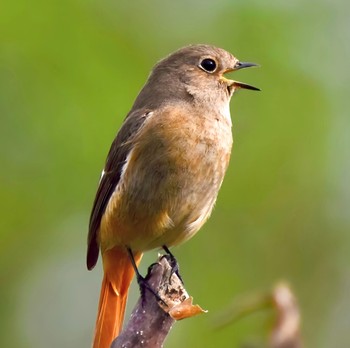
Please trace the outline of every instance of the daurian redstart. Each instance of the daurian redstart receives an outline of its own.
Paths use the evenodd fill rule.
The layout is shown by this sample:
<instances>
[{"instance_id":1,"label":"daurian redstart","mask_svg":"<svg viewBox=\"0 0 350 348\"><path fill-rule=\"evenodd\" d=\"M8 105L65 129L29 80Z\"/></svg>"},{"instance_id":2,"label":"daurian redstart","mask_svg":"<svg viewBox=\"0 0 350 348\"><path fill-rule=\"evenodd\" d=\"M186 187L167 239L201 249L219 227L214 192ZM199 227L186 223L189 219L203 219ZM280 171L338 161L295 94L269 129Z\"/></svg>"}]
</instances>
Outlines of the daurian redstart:
<instances>
[{"instance_id":1,"label":"daurian redstart","mask_svg":"<svg viewBox=\"0 0 350 348\"><path fill-rule=\"evenodd\" d=\"M252 63L243 63L225 50L207 45L191 45L175 52L155 65L146 83L140 92L111 146L101 178L91 213L88 237L87 266L90 271L95 266L101 249L104 274L100 297L93 348L109 348L113 339L118 335L122 326L128 291L134 272L128 253L128 249L132 251L136 264L140 262L143 252L154 248L175 246L191 238L207 220L213 208L229 162L232 144L232 138L229 102L236 89L259 90L252 86L225 78L225 73L257 65Z\"/></svg>"}]
</instances>

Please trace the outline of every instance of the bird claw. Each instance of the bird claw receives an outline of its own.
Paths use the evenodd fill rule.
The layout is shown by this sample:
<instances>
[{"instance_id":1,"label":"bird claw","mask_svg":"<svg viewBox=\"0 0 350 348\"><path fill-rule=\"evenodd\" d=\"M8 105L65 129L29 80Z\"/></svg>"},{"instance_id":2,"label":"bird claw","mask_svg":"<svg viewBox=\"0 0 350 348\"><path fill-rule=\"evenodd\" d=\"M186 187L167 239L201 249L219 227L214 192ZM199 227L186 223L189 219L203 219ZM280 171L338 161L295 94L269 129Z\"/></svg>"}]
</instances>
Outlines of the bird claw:
<instances>
[{"instance_id":1,"label":"bird claw","mask_svg":"<svg viewBox=\"0 0 350 348\"><path fill-rule=\"evenodd\" d=\"M156 299L159 302L163 305L167 307L167 305L165 302L159 295L149 284L147 280L147 276L146 278L142 277L139 273L136 275L137 282L139 286L141 298L141 304L143 308L146 300L146 290L148 290Z\"/></svg>"},{"instance_id":2,"label":"bird claw","mask_svg":"<svg viewBox=\"0 0 350 348\"><path fill-rule=\"evenodd\" d=\"M179 272L180 271L178 262L177 261L175 257L166 245L163 246L164 251L168 254L164 255L169 263L171 267L171 271L169 279L169 283L171 284L172 283L171 280L172 275L175 273L183 285L184 285L183 279L182 278Z\"/></svg>"}]
</instances>

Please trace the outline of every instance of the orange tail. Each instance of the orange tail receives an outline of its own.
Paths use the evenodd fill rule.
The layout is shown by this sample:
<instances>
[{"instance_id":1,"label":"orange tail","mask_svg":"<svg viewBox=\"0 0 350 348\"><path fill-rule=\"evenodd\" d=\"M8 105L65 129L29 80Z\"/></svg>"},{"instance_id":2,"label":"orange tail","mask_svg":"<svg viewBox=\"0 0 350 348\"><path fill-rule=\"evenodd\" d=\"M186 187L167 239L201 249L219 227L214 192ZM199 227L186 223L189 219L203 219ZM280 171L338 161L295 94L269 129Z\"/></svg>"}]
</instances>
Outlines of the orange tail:
<instances>
[{"instance_id":1,"label":"orange tail","mask_svg":"<svg viewBox=\"0 0 350 348\"><path fill-rule=\"evenodd\" d=\"M103 253L103 259L104 275L101 290L93 344L93 348L109 348L113 340L117 337L121 330L123 322L129 287L134 275L134 271L127 252L124 248L114 248ZM142 253L138 253L134 255L136 264L139 264L142 257Z\"/></svg>"}]
</instances>

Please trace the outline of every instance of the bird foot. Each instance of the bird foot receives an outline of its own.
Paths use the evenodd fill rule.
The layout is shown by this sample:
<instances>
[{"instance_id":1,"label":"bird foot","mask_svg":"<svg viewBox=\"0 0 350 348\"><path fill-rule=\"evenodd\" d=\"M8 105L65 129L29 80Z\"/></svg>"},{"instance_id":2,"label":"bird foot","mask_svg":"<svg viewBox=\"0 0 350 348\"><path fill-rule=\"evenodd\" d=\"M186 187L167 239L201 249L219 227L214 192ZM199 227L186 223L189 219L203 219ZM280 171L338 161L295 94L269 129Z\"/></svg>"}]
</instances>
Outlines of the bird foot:
<instances>
[{"instance_id":1,"label":"bird foot","mask_svg":"<svg viewBox=\"0 0 350 348\"><path fill-rule=\"evenodd\" d=\"M178 262L177 261L175 257L166 245L163 245L163 249L167 254L163 257L166 257L171 267L171 271L169 279L169 283L171 284L171 278L174 273L175 273L180 280L183 285L184 285L183 279L182 278L179 272L180 271Z\"/></svg>"}]
</instances>

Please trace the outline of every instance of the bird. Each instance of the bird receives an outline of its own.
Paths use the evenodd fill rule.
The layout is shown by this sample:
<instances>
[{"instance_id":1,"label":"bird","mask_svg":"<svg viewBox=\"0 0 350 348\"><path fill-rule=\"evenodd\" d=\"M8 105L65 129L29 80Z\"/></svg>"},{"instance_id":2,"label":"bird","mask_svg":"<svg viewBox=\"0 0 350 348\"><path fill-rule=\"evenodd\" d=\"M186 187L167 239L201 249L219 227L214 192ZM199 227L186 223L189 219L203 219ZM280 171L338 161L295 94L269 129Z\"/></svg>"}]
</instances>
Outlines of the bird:
<instances>
[{"instance_id":1,"label":"bird","mask_svg":"<svg viewBox=\"0 0 350 348\"><path fill-rule=\"evenodd\" d=\"M233 140L229 101L234 93L240 89L260 90L254 86L228 79L224 74L257 65L253 63L242 62L224 49L204 44L195 44L181 48L158 62L154 67L126 117L110 148L101 176L91 212L88 232L87 265L88 270L94 269L101 251L104 274L101 289L93 343L93 348L107 348L122 329L128 291L135 272L132 263L138 266L145 251L162 247L166 250L190 239L203 225L210 216L229 164Z\"/></svg>"}]
</instances>

